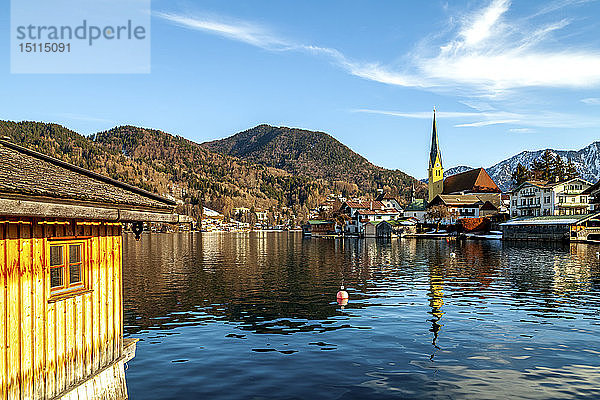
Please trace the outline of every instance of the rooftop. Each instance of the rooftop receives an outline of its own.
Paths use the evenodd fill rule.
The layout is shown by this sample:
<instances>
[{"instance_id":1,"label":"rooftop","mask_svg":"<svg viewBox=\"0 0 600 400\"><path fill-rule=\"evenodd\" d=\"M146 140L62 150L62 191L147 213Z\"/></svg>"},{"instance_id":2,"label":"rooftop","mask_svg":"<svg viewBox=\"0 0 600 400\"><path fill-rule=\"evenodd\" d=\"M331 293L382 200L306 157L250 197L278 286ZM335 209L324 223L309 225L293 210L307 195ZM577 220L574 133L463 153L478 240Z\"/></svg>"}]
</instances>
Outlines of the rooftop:
<instances>
[{"instance_id":1,"label":"rooftop","mask_svg":"<svg viewBox=\"0 0 600 400\"><path fill-rule=\"evenodd\" d=\"M104 218L123 220L122 216L113 216L121 210L130 211L130 216L137 212L137 216L142 217L140 212L166 214L172 214L176 205L175 201L73 165L25 148L4 140L0 140L0 199L2 203L0 213L11 215L51 216L52 213L66 216L77 217L72 208L65 215L65 207L73 206L87 207L85 215L94 214L93 210L98 210L99 219L103 211ZM57 204L52 208L46 208L45 212L41 212L40 204Z\"/></svg>"},{"instance_id":2,"label":"rooftop","mask_svg":"<svg viewBox=\"0 0 600 400\"><path fill-rule=\"evenodd\" d=\"M410 203L405 207L405 211L425 211L427 205L425 199L415 199L414 201Z\"/></svg>"},{"instance_id":3,"label":"rooftop","mask_svg":"<svg viewBox=\"0 0 600 400\"><path fill-rule=\"evenodd\" d=\"M379 201L364 201L360 202L356 201L346 201L345 204L346 205L351 208L358 209L384 209L385 207L383 203Z\"/></svg>"},{"instance_id":4,"label":"rooftop","mask_svg":"<svg viewBox=\"0 0 600 400\"><path fill-rule=\"evenodd\" d=\"M441 203L448 206L478 206L484 203L477 195L469 194L462 195L462 194L451 194L446 195L439 195L434 198L431 203L434 205L438 203Z\"/></svg>"},{"instance_id":5,"label":"rooftop","mask_svg":"<svg viewBox=\"0 0 600 400\"><path fill-rule=\"evenodd\" d=\"M528 217L521 217L510 220L500 225L506 226L519 225L568 225L576 223L580 221L589 218L595 214L586 214L584 215L563 215Z\"/></svg>"},{"instance_id":6,"label":"rooftop","mask_svg":"<svg viewBox=\"0 0 600 400\"><path fill-rule=\"evenodd\" d=\"M493 180L483 168L477 168L447 177L444 181L444 185L443 194L447 194L464 192L477 193L501 193L501 191Z\"/></svg>"}]
</instances>

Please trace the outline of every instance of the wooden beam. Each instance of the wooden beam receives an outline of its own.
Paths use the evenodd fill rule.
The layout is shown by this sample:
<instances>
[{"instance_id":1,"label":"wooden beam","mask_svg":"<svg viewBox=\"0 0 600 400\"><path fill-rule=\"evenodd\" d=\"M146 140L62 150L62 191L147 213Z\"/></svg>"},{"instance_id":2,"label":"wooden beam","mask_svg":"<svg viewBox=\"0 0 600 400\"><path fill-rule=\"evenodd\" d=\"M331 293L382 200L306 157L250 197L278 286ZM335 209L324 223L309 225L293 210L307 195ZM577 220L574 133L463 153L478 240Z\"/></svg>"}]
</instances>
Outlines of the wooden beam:
<instances>
[{"instance_id":1,"label":"wooden beam","mask_svg":"<svg viewBox=\"0 0 600 400\"><path fill-rule=\"evenodd\" d=\"M89 219L112 220L117 220L119 216L119 211L115 209L58 204L19 200L7 199L0 199L0 215L15 216L45 217L48 218L74 218Z\"/></svg>"},{"instance_id":2,"label":"wooden beam","mask_svg":"<svg viewBox=\"0 0 600 400\"><path fill-rule=\"evenodd\" d=\"M179 222L179 214L163 214L159 213L138 211L124 210L120 210L120 215L119 220L125 222L132 222L143 221L154 222L175 223Z\"/></svg>"},{"instance_id":3,"label":"wooden beam","mask_svg":"<svg viewBox=\"0 0 600 400\"><path fill-rule=\"evenodd\" d=\"M171 213L163 213L159 212L126 210L117 208L74 205L56 203L0 198L0 215L6 216L54 218L74 218L90 220L118 221L123 222L135 222L139 221L171 223L184 223L193 221L190 217Z\"/></svg>"}]
</instances>

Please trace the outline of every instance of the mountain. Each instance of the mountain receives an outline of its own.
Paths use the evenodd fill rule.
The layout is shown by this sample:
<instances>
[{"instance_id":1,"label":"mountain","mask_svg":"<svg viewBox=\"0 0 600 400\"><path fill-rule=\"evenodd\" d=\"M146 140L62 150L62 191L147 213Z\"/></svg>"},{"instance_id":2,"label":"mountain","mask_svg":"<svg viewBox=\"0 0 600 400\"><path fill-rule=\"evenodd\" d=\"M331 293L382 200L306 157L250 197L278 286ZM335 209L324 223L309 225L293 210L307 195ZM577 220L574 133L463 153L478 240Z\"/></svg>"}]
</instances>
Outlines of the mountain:
<instances>
[{"instance_id":1,"label":"mountain","mask_svg":"<svg viewBox=\"0 0 600 400\"><path fill-rule=\"evenodd\" d=\"M462 165L460 166L456 166L444 171L444 176L449 176L465 172L470 170L474 168L471 167Z\"/></svg>"},{"instance_id":2,"label":"mountain","mask_svg":"<svg viewBox=\"0 0 600 400\"><path fill-rule=\"evenodd\" d=\"M217 210L228 216L232 216L234 207L258 208L272 210L288 207L301 219L308 217L308 209L314 207L329 193L345 191L349 194L365 194L357 186L345 181L336 182L326 179L315 179L316 175L291 172L271 166L211 151L204 146L181 137L157 130L130 126L121 126L89 136L85 136L57 124L34 122L0 121L0 136L9 136L12 142L93 171L177 200L179 204L178 212L198 217L203 206ZM385 182L387 176L405 178L408 183L412 179L403 173L384 170L365 161L362 166L382 173L372 178ZM400 190L406 192L406 181L389 179L390 183L399 182ZM356 155L350 162L354 166L362 157ZM363 187L375 187L377 183L363 182ZM344 165L343 155L339 155L338 162ZM301 150L295 155L302 160Z\"/></svg>"},{"instance_id":3,"label":"mountain","mask_svg":"<svg viewBox=\"0 0 600 400\"><path fill-rule=\"evenodd\" d=\"M291 174L337 183L340 187L348 183L357 187L359 192L372 193L378 188L384 188L388 192L409 198L413 183L419 192L424 193L424 185L400 170L390 170L376 166L331 136L326 133L286 127L275 127L267 125L260 125L224 139L204 143L201 145L212 151L239 158L246 161L284 170Z\"/></svg>"},{"instance_id":4,"label":"mountain","mask_svg":"<svg viewBox=\"0 0 600 400\"><path fill-rule=\"evenodd\" d=\"M297 215L304 217L310 206L318 201L320 193L328 194L326 185L303 177L293 176L284 171L253 164L224 155L210 152L192 141L160 131L129 126L123 126L89 136L81 135L60 125L35 122L22 122L0 121L0 136L9 136L12 142L93 171L177 200L180 205L178 211L198 217L203 205L231 215L234 207L242 206L267 209L288 206L294 209Z\"/></svg>"},{"instance_id":5,"label":"mountain","mask_svg":"<svg viewBox=\"0 0 600 400\"><path fill-rule=\"evenodd\" d=\"M575 165L581 177L589 182L594 183L600 179L600 141L596 141L585 147L579 150L560 150L548 149L555 155L559 155L565 162L572 161ZM540 158L546 149L534 151L524 151L485 169L503 191L510 190L511 184L511 175L519 163L527 167L531 167L532 163L536 160ZM445 171L445 175L462 172L472 168L463 166L458 166ZM453 172L456 168L457 172Z\"/></svg>"}]
</instances>

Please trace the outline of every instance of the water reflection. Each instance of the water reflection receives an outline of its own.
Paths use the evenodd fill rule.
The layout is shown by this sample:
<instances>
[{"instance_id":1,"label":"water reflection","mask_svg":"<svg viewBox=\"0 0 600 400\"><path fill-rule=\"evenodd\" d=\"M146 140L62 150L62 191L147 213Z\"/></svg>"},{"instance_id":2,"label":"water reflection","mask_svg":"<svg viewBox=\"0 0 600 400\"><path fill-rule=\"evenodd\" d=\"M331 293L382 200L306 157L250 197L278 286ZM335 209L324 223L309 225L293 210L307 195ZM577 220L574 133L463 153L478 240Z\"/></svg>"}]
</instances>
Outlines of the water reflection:
<instances>
[{"instance_id":1,"label":"water reflection","mask_svg":"<svg viewBox=\"0 0 600 400\"><path fill-rule=\"evenodd\" d=\"M124 293L126 334L143 339L127 376L132 398L155 398L226 397L231 389L241 397L290 398L364 398L369 396L412 398L447 396L453 397L502 398L499 386L510 379L512 397L522 396L528 384L536 388L530 397L585 397L598 379L591 376L600 366L598 347L600 261L596 256L597 246L498 242L492 241L448 243L444 241L305 239L294 233L259 232L240 234L209 234L147 235L139 243L126 235L124 242ZM335 299L341 282L348 288L350 301L341 307ZM345 366L343 375L331 368L313 370L320 363Z\"/></svg>"}]
</instances>

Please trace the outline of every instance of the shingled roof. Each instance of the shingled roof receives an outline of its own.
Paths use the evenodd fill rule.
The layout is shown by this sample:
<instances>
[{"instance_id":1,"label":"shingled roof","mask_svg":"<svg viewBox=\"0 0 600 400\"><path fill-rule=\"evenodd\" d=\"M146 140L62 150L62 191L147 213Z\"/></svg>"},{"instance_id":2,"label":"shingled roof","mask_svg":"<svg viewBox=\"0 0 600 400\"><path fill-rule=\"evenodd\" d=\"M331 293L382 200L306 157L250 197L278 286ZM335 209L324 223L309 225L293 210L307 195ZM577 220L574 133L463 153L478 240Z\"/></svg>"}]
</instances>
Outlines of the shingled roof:
<instances>
[{"instance_id":1,"label":"shingled roof","mask_svg":"<svg viewBox=\"0 0 600 400\"><path fill-rule=\"evenodd\" d=\"M462 193L501 193L501 191L493 180L483 168L478 168L450 176L444 180L444 185L443 194Z\"/></svg>"},{"instance_id":2,"label":"shingled roof","mask_svg":"<svg viewBox=\"0 0 600 400\"><path fill-rule=\"evenodd\" d=\"M0 139L0 200L6 201L21 201L16 206L28 204L32 202L63 205L68 204L115 211L124 210L135 212L166 214L173 214L176 203L171 200L130 185L115 180L22 147ZM6 214L7 202L1 212Z\"/></svg>"},{"instance_id":3,"label":"shingled roof","mask_svg":"<svg viewBox=\"0 0 600 400\"><path fill-rule=\"evenodd\" d=\"M438 195L431 201L430 206L435 205L442 204L447 206L462 207L477 207L485 203L478 196L466 194L467 195L456 194L454 195Z\"/></svg>"}]
</instances>

